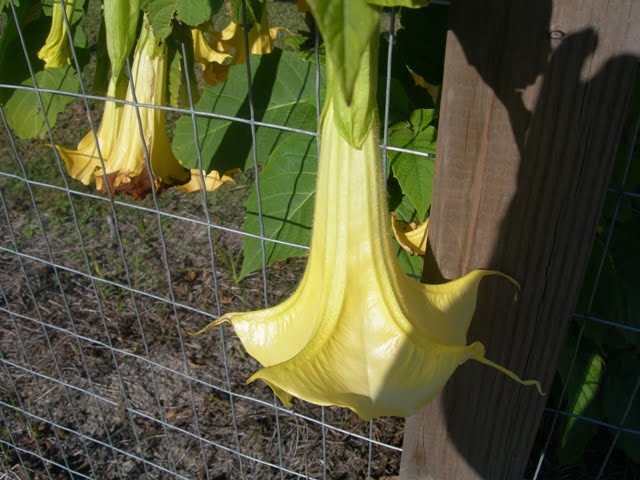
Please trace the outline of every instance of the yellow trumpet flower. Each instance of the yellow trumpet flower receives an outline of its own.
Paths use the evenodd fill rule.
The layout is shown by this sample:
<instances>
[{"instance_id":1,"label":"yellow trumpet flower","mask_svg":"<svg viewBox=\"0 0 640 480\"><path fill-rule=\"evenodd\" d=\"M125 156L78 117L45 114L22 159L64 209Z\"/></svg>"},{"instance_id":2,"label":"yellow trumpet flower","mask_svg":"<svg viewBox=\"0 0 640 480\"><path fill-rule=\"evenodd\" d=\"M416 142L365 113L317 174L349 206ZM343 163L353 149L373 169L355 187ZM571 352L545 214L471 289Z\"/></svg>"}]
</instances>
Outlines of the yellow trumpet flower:
<instances>
[{"instance_id":1,"label":"yellow trumpet flower","mask_svg":"<svg viewBox=\"0 0 640 480\"><path fill-rule=\"evenodd\" d=\"M230 66L245 63L245 52L244 33L242 27L232 21L221 31L214 30L210 22L202 27L192 29L194 48L194 59L201 64L204 71L203 77L207 83L212 85L226 80ZM278 32L282 27L269 28L268 17L264 12L260 25L254 25L248 33L250 54L267 54L271 52Z\"/></svg>"},{"instance_id":2,"label":"yellow trumpet flower","mask_svg":"<svg viewBox=\"0 0 640 480\"><path fill-rule=\"evenodd\" d=\"M364 419L382 416L411 416L439 392L459 365L471 359L491 366L524 384L539 384L533 381L524 382L513 373L485 358L485 348L479 341L467 346L466 335L474 312L479 282L487 275L500 275L515 283L510 277L495 271L475 270L461 278L442 285L419 284L404 275L393 252L386 200L383 190L377 120L373 122L361 148L353 147L338 131L331 100L323 116L320 135L321 147L311 248L308 264L301 283L293 295L280 305L261 311L226 314L209 326L230 322L248 353L264 366L247 381L263 379L286 405L291 406L292 396L317 404L347 407Z\"/></svg>"},{"instance_id":3,"label":"yellow trumpet flower","mask_svg":"<svg viewBox=\"0 0 640 480\"><path fill-rule=\"evenodd\" d=\"M91 182L95 173L101 169L100 154L105 164L108 160L118 137L123 108L123 104L111 101L107 101L105 105L101 124L95 137L92 131L88 132L79 143L76 150L68 149L55 145L65 163L68 173L74 178L87 185ZM138 19L139 1L111 0L104 0L104 11L106 26L106 42L112 69L112 75L108 86L107 97L122 100L126 97L127 82L121 72L134 42ZM96 144L96 137L100 148L99 153Z\"/></svg>"},{"instance_id":4,"label":"yellow trumpet flower","mask_svg":"<svg viewBox=\"0 0 640 480\"><path fill-rule=\"evenodd\" d=\"M215 170L206 175L204 185L200 180L199 170L187 170L173 155L165 127L165 111L161 109L111 102L107 102L97 136L106 174L101 165L93 133L89 132L80 142L76 150L70 150L56 145L70 175L87 185L95 178L97 190L105 195L109 192L129 195L136 199L143 198L152 191L151 178L157 193L171 186L181 186L182 191L191 192L201 190L213 191L224 183L233 181L233 176L237 171L225 172L222 176ZM157 42L145 17L142 30L136 47L132 69L133 84L136 89L135 99L138 104L161 105L166 104L167 57L165 44ZM126 83L111 80L108 95L117 98L123 98L122 88ZM135 100L130 87L125 98L129 103ZM147 152L152 175L150 180L146 162Z\"/></svg>"},{"instance_id":5,"label":"yellow trumpet flower","mask_svg":"<svg viewBox=\"0 0 640 480\"><path fill-rule=\"evenodd\" d=\"M151 185L145 159L148 154L155 189L159 191L166 187L188 183L191 173L181 165L173 155L165 127L165 111L161 109L124 104L121 120L115 144L106 163L106 180L110 183L111 191L128 194L135 198L142 198L151 192ZM165 42L158 42L153 35L148 21L145 15L142 29L135 49L132 70L132 83L125 99L131 102L135 101L140 104L166 105L167 48ZM101 193L107 193L103 172L95 172L96 186ZM133 86L136 92L135 99L132 90Z\"/></svg>"},{"instance_id":6,"label":"yellow trumpet flower","mask_svg":"<svg viewBox=\"0 0 640 480\"><path fill-rule=\"evenodd\" d=\"M61 68L67 66L70 62L71 52L67 34L66 24L64 20L62 6L59 0L54 0L52 8L52 21L50 30L44 45L37 53L38 57L45 62L45 69L52 68ZM75 0L65 0L65 11L68 21L71 22L72 15L74 8Z\"/></svg>"}]
</instances>

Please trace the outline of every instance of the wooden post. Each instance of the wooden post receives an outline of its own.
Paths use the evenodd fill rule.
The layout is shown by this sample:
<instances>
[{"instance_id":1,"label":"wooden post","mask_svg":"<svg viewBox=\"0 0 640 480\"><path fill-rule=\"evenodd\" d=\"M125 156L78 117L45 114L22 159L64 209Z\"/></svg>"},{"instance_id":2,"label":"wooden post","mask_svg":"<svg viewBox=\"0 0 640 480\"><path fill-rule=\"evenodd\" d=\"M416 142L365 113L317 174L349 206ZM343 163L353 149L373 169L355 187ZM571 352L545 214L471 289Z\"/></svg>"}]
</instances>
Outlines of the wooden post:
<instances>
[{"instance_id":1,"label":"wooden post","mask_svg":"<svg viewBox=\"0 0 640 480\"><path fill-rule=\"evenodd\" d=\"M638 60L640 45L640 1L628 0L452 0L450 14L435 181L429 233L430 253L425 263L425 281L456 278L475 268L493 268L515 277L523 286L516 303L512 286L499 278L484 279L468 341L480 340L487 346L487 357L529 379L540 379L548 392L555 373L558 356L580 288L606 190ZM469 362L461 367L437 399L407 421L401 467L401 479L521 479L547 398L480 364Z\"/></svg>"}]
</instances>

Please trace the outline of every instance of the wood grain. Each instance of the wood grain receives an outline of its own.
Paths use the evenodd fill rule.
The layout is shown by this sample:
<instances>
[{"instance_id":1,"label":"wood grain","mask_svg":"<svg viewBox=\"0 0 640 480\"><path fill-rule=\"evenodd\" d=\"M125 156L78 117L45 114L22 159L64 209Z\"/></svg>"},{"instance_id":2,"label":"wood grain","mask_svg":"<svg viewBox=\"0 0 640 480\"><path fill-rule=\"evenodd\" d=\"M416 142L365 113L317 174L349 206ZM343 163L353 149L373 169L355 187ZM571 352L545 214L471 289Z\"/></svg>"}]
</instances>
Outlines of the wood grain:
<instances>
[{"instance_id":1,"label":"wood grain","mask_svg":"<svg viewBox=\"0 0 640 480\"><path fill-rule=\"evenodd\" d=\"M423 279L432 282L455 278L476 268L493 268L515 277L523 286L517 302L513 302L514 289L503 280L495 278L484 280L468 341L480 340L487 346L487 357L526 377L542 380L544 390L549 391L566 329L578 295L608 183L640 51L640 2L633 0L455 0L451 5L435 176L429 235L430 248ZM486 366L468 363L460 368L438 398L407 422L401 468L401 479L521 479L547 398L539 396L534 388L521 386Z\"/></svg>"}]
</instances>

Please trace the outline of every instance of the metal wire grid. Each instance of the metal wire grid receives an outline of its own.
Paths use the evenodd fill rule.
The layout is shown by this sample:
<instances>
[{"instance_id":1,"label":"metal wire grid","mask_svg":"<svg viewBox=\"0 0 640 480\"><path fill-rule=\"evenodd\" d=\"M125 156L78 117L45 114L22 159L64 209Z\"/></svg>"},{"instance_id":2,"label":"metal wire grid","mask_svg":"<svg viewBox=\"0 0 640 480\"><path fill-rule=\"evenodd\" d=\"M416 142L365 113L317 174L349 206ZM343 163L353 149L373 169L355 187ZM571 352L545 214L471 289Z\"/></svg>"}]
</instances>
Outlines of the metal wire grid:
<instances>
[{"instance_id":1,"label":"metal wire grid","mask_svg":"<svg viewBox=\"0 0 640 480\"><path fill-rule=\"evenodd\" d=\"M11 245L0 245L0 252L14 258L18 263L36 315L26 315L12 308L4 288L0 283L0 308L16 336L21 352L21 360L7 358L0 350L0 358L8 385L15 401L0 400L0 413L4 425L11 425L11 416L20 416L29 432L37 432L41 424L50 427L61 453L59 462L46 453L52 447L41 444L33 434L30 444L18 441L10 427L0 439L0 447L14 451L20 465L27 472L26 459L40 461L45 478L53 478L59 470L80 478L99 478L102 474L89 452L90 446L104 447L110 452L118 477L127 478L130 460L141 464L145 478L156 478L161 475L177 478L189 478L179 472L180 459L175 458L172 447L176 438L196 442L203 478L212 478L207 465L212 450L228 453L236 459L236 474L246 479L246 466L250 463L262 465L281 478L311 477L308 473L286 467L280 420L286 417L321 429L320 477L329 478L327 451L328 433L343 435L367 445L367 477L372 475L374 449L382 449L399 455L400 447L374 439L374 421L370 422L366 435L333 425L326 420L326 410L321 408L319 418L284 408L272 397L269 401L240 393L233 388L227 358L227 341L223 327L219 329L220 351L224 366L224 379L217 384L193 374L182 334L181 315L196 314L205 319L215 319L221 315L220 289L217 283L214 231L258 238L261 244L262 266L262 293L265 307L269 304L269 285L267 276L265 243L270 242L306 248L266 237L260 209L261 234L257 236L213 222L210 212L209 197L203 191L201 199L205 220L175 214L160 208L152 180L152 208L73 189L67 182L62 162L56 149L52 149L63 185L59 186L30 179L24 162L7 123L4 111L0 106L0 117L8 136L12 154L20 169L20 174L0 171L0 178L21 182L29 192L30 202L46 247L46 257L22 252L12 225L9 207L0 187L0 201ZM176 301L162 219L183 221L206 229L213 284L211 290L215 313ZM136 210L156 217L159 241L168 289L168 297L134 287L118 222L118 208ZM109 208L118 251L124 268L124 283L94 275L76 212L75 201L101 203ZM80 240L79 248L86 271L56 261L34 192L35 187L60 192L66 196L75 230ZM141 298L169 306L179 341L182 364L180 368L153 359L145 335ZM267 459L248 454L242 450L236 408L239 402L247 402L271 412L275 420L276 457ZM112 287L130 295L143 353L113 346L113 338L105 317L99 286ZM256 121L253 101L247 35L245 30L245 52L248 83L249 119L196 111L190 86L187 81L188 108L149 105L120 101L135 106L138 113L138 127L142 136L139 107L156 108L191 116L195 141L198 146L197 115L246 124L251 128L253 164L257 171L256 127L266 127L312 136L318 133ZM63 286L63 275L84 280L95 299L104 336L100 339L79 332ZM203 435L195 393L196 389L207 389L228 398L232 438L227 444ZM50 323L40 307L26 266L28 262L51 268L68 321L67 327ZM187 385L189 410L194 422L192 431L167 420L158 377L168 375ZM120 370L127 361L142 362L148 370L158 415L134 407ZM639 376L620 425L611 425L593 418L577 416L557 408L545 409L553 419L544 447L539 454L534 479L539 477L558 416L572 416L610 429L616 433L604 457L598 478L604 473L617 439L622 432L640 436L638 431L625 427L624 423L638 391ZM51 389L60 388L66 398L70 420L60 423L44 401L44 414L34 413L34 407L23 403L19 385L22 376L30 376L43 398ZM88 347L108 350L118 381L116 396L103 393L92 382L91 368L83 354ZM81 358L86 384L78 385L65 380L64 369L52 344L50 331L64 335L74 342ZM21 328L41 332L54 364L50 372L38 371L30 361ZM142 420L158 425L167 448L166 462L160 462L146 454L138 434L137 424ZM640 329L595 317L590 312L613 231L613 225L622 196L639 197L633 192L612 189L610 194L617 196L617 203L588 310L578 316L588 322L597 322L639 334ZM395 10L391 9L383 136L382 143L383 161L386 165L388 150L426 156L431 155L388 146L389 103L395 19ZM106 101L103 97L88 94L81 77L79 95L38 88L19 24L20 40L34 87L0 84L0 88L31 90L36 94L43 112L42 92L80 97L89 113L89 100ZM88 396L92 401L103 436L84 432L72 399L74 395ZM113 411L125 412L131 435L126 442L114 439L107 423ZM81 445L81 452L65 452L60 436L77 436ZM316 35L316 115L320 112L318 53ZM97 145L97 129L90 113L87 119ZM257 175L254 186L259 208L261 204L260 183ZM49 143L54 144L53 131L44 117ZM80 472L75 459L79 455L86 464ZM8 472L13 467L5 463L5 456L0 455L1 465ZM583 324L571 368L575 361L584 329ZM15 5L10 1L10 12L17 24ZM74 66L81 71L76 53L72 48ZM198 165L202 165L201 151L197 147ZM632 160L631 154L627 161L627 172ZM246 3L243 2L243 14L246 19ZM146 161L149 166L149 153L145 152ZM127 65L130 79L132 66Z\"/></svg>"}]
</instances>

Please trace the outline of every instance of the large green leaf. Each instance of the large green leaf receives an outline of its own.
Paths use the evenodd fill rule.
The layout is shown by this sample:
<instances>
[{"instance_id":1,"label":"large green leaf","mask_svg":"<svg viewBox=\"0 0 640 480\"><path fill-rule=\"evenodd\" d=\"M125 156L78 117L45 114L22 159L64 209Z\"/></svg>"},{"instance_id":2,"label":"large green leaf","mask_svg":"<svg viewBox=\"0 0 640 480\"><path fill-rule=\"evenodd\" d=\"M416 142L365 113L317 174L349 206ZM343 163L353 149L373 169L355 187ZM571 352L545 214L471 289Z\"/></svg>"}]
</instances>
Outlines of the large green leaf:
<instances>
[{"instance_id":1,"label":"large green leaf","mask_svg":"<svg viewBox=\"0 0 640 480\"><path fill-rule=\"evenodd\" d=\"M371 46L373 36L377 34L379 23L379 10L364 0L307 0L326 45L327 52L335 70L334 74L338 79L340 88L348 105L351 101L355 86L356 78L361 64L361 60L366 50Z\"/></svg>"},{"instance_id":2,"label":"large green leaf","mask_svg":"<svg viewBox=\"0 0 640 480\"><path fill-rule=\"evenodd\" d=\"M246 0L247 12L246 24L249 29L255 24L260 24L263 15L266 9L265 6L265 0ZM241 25L245 25L245 20L243 16L243 0L230 0L230 10L233 21Z\"/></svg>"},{"instance_id":3,"label":"large green leaf","mask_svg":"<svg viewBox=\"0 0 640 480\"><path fill-rule=\"evenodd\" d=\"M435 164L434 159L417 155L390 151L388 157L393 175L397 179L404 194L410 199L411 203L416 209L419 220L423 220L430 206L431 201L432 185ZM410 121L400 125L396 125L392 130L389 140L390 145L418 151L435 153L436 139L436 129L433 125L434 115L434 110L417 110L412 113Z\"/></svg>"},{"instance_id":4,"label":"large green leaf","mask_svg":"<svg viewBox=\"0 0 640 480\"><path fill-rule=\"evenodd\" d=\"M214 14L218 12L222 5L222 0L142 0L141 4L142 8L149 16L149 20L152 26L154 36L160 40L166 39L172 33L172 22L174 18L188 25L195 26L199 25L209 20Z\"/></svg>"},{"instance_id":5,"label":"large green leaf","mask_svg":"<svg viewBox=\"0 0 640 480\"><path fill-rule=\"evenodd\" d=\"M73 9L72 13L71 18L68 19L72 25L77 23L84 15L85 11L85 0L74 0ZM45 15L50 16L52 15L53 5L55 3L60 3L60 0L42 0L41 2ZM64 4L67 4L66 0Z\"/></svg>"},{"instance_id":6,"label":"large green leaf","mask_svg":"<svg viewBox=\"0 0 640 480\"><path fill-rule=\"evenodd\" d=\"M47 132L43 113L36 92L29 90L17 90L6 103L5 110L8 122L18 136L24 138L44 137ZM35 76L38 87L42 89L50 89L69 92L77 92L79 87L78 77L75 70L70 67L51 69L38 72ZM57 116L75 98L67 95L41 92L46 117L51 127L55 125ZM22 83L26 86L34 86L30 79Z\"/></svg>"},{"instance_id":7,"label":"large green leaf","mask_svg":"<svg viewBox=\"0 0 640 480\"><path fill-rule=\"evenodd\" d=\"M276 50L269 55L251 56L251 64L255 120L311 131L316 131L315 82L314 65L299 58L296 54ZM215 170L224 172L228 170L252 165L252 139L250 126L244 123L199 116L197 122L199 147L202 153L203 168L207 171ZM228 80L222 84L205 87L201 98L195 107L195 111L212 113L249 119L250 115L247 88L246 65L231 66ZM172 145L176 157L188 168L197 168L197 147L194 142L192 119L190 115L184 115L177 122ZM258 161L264 164L279 139L284 131L259 125L256 133ZM320 92L324 95L324 85Z\"/></svg>"},{"instance_id":8,"label":"large green leaf","mask_svg":"<svg viewBox=\"0 0 640 480\"><path fill-rule=\"evenodd\" d=\"M422 77L427 84L434 86L442 85L444 66L444 56L448 24L448 6L430 4L426 8L414 9L402 9L400 16L401 27L397 32L392 61L392 76L400 81L406 90L414 108L433 108L437 106L430 92L422 86L417 85L409 70ZM386 57L388 45L384 37L381 46L381 66L386 66Z\"/></svg>"},{"instance_id":9,"label":"large green leaf","mask_svg":"<svg viewBox=\"0 0 640 480\"><path fill-rule=\"evenodd\" d=\"M0 83L19 85L31 76L27 64L12 11L9 10L6 24L0 38ZM51 21L48 17L42 14L42 8L37 0L21 1L16 8L16 15L24 37L29 60L34 68L41 69L44 64L37 56L37 52L44 44L47 37ZM15 91L3 88L0 91L0 103L4 103Z\"/></svg>"},{"instance_id":10,"label":"large green leaf","mask_svg":"<svg viewBox=\"0 0 640 480\"><path fill-rule=\"evenodd\" d=\"M286 133L281 139L271 155L268 163L260 175L261 204L265 238L309 246L314 203L317 166L317 150L315 138L300 134ZM244 277L262 267L262 261L260 240L245 236L243 244L244 256L240 277ZM305 254L305 250L267 241L265 245L267 266L275 261ZM260 235L257 197L254 191L246 202L247 213L243 228L245 232Z\"/></svg>"},{"instance_id":11,"label":"large green leaf","mask_svg":"<svg viewBox=\"0 0 640 480\"><path fill-rule=\"evenodd\" d=\"M609 422L615 425L621 425L624 414L631 400L640 373L640 359L625 351L614 356L608 363L603 387L603 403L605 414ZM630 459L636 462L640 462L640 436L627 433L621 433L615 447L622 449ZM623 426L635 430L640 430L640 394L636 394Z\"/></svg>"},{"instance_id":12,"label":"large green leaf","mask_svg":"<svg viewBox=\"0 0 640 480\"><path fill-rule=\"evenodd\" d=\"M604 366L604 361L595 346L586 341L581 344L570 375L569 370L576 346L576 336L570 332L559 362L559 371L561 379L566 386L565 410L573 414L600 419L602 415L598 394L600 390ZM559 461L564 464L575 462L582 454L586 446L597 431L597 425L572 417L566 417L561 420L558 429L558 438L557 453Z\"/></svg>"}]
</instances>

